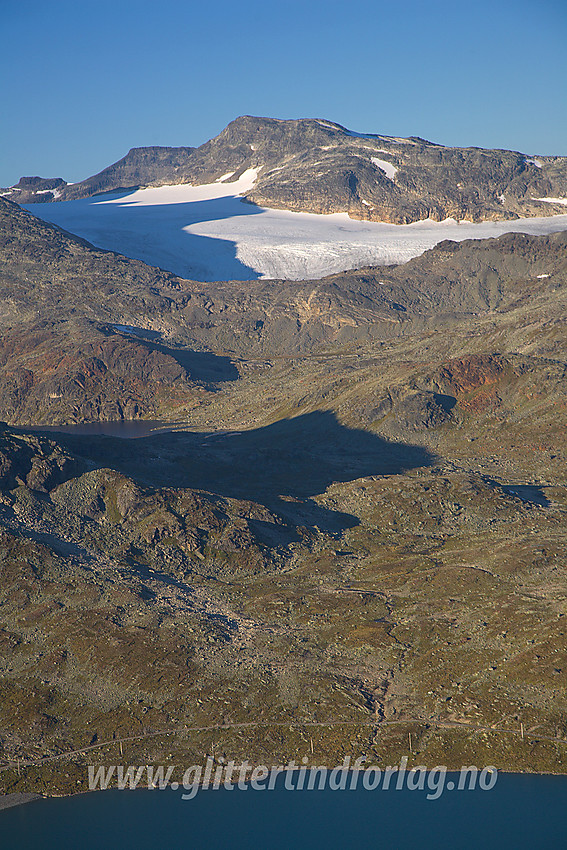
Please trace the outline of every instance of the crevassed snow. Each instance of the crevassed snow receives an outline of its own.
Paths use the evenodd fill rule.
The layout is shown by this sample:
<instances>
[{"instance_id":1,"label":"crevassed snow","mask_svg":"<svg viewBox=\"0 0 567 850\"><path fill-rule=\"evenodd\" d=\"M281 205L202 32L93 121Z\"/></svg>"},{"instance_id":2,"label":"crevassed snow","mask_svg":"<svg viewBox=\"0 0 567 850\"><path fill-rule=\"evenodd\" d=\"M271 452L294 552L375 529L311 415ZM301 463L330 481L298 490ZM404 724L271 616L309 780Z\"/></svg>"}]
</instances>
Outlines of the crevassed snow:
<instances>
[{"instance_id":1,"label":"crevassed snow","mask_svg":"<svg viewBox=\"0 0 567 850\"><path fill-rule=\"evenodd\" d=\"M389 179L393 180L398 170L398 168L388 161L383 160L376 157L371 157L372 163L382 170L386 175Z\"/></svg>"},{"instance_id":2,"label":"crevassed snow","mask_svg":"<svg viewBox=\"0 0 567 850\"><path fill-rule=\"evenodd\" d=\"M319 215L262 208L245 202L239 195L251 189L258 171L250 169L234 182L194 186L186 184L143 189L79 200L26 206L35 215L81 236L99 247L116 251L172 271L180 276L201 281L234 279L245 280L263 277L294 279L312 279L349 268L405 262L446 239L489 238L513 231L537 235L567 230L567 215L484 223L458 223L451 219L440 223L429 220L407 225L351 220L346 213Z\"/></svg>"}]
</instances>

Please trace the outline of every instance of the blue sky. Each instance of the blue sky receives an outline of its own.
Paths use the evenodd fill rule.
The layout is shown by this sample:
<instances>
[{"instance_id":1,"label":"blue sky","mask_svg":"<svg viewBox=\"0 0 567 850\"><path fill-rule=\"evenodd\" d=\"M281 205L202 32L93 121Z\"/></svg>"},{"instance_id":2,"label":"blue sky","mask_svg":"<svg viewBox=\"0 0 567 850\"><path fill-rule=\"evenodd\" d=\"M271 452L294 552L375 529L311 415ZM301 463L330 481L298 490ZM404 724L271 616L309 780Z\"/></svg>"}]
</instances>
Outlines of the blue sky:
<instances>
[{"instance_id":1,"label":"blue sky","mask_svg":"<svg viewBox=\"0 0 567 850\"><path fill-rule=\"evenodd\" d=\"M21 175L61 176L70 181L82 179L123 156L130 147L146 145L198 145L219 132L239 114L329 118L357 131L399 135L418 135L444 144L510 148L532 153L567 155L567 3L563 0L451 0L341 0L282 0L236 0L136 2L93 0L0 0L1 49L0 60L2 131L0 138L0 185L12 185Z\"/></svg>"}]
</instances>

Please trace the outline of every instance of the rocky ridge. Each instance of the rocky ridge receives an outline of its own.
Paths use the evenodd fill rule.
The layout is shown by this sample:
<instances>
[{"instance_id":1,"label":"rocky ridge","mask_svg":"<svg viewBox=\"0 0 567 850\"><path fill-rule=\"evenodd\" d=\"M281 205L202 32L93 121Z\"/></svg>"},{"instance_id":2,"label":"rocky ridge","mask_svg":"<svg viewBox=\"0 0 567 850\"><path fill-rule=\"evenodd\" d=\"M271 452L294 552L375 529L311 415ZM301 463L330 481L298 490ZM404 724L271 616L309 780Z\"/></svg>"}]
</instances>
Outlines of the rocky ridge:
<instances>
[{"instance_id":1,"label":"rocky ridge","mask_svg":"<svg viewBox=\"0 0 567 850\"><path fill-rule=\"evenodd\" d=\"M514 151L446 147L414 136L406 139L373 134L358 134L327 120L312 119L284 120L243 116L233 121L216 137L196 148L134 148L121 160L88 179L71 185L57 186L50 194L48 184L38 178L24 178L25 184L2 190L5 196L20 203L71 200L104 192L175 183L201 184L221 181L229 184L250 168L258 170L258 179L246 197L249 202L268 207L316 213L347 212L352 218L401 224L427 219L441 221L447 218L476 221L499 220L564 213L561 200L567 197L567 158L550 156L530 156ZM29 181L40 181L42 189L35 188Z\"/></svg>"}]
</instances>

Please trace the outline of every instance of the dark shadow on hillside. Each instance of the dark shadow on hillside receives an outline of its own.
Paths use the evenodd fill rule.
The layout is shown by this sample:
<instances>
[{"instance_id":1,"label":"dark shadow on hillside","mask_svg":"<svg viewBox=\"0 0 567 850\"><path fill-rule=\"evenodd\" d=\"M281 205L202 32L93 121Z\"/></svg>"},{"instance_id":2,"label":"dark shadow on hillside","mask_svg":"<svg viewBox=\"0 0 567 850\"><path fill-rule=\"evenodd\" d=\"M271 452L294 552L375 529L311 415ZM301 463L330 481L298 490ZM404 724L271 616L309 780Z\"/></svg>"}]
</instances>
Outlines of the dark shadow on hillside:
<instances>
[{"instance_id":1,"label":"dark shadow on hillside","mask_svg":"<svg viewBox=\"0 0 567 850\"><path fill-rule=\"evenodd\" d=\"M332 412L319 411L285 420L252 431L206 433L176 432L141 438L134 441L102 437L89 439L61 434L57 439L72 451L90 459L100 466L115 468L143 483L155 486L184 487L207 490L223 496L259 502L277 513L293 526L317 527L323 531L338 533L359 523L357 517L320 507L311 497L323 493L332 482L345 482L365 476L397 474L412 468L431 465L436 460L430 452L419 446L389 442L371 432L343 427Z\"/></svg>"},{"instance_id":2,"label":"dark shadow on hillside","mask_svg":"<svg viewBox=\"0 0 567 850\"><path fill-rule=\"evenodd\" d=\"M175 358L189 373L194 380L212 383L234 381L239 378L239 371L229 357L208 352L200 352L188 350L168 349L162 346L159 350Z\"/></svg>"},{"instance_id":3,"label":"dark shadow on hillside","mask_svg":"<svg viewBox=\"0 0 567 850\"><path fill-rule=\"evenodd\" d=\"M204 222L258 214L262 211L259 207L242 201L238 196L227 196L215 199L177 203L151 204L137 204L128 200L132 193L114 192L85 199L47 204L30 204L22 206L33 214L87 240L97 247L123 254L128 257L141 260L153 266L158 266L183 278L199 281L234 280L253 280L261 278L260 274L240 261L236 255L236 244L229 240L194 234L186 231L186 227Z\"/></svg>"},{"instance_id":4,"label":"dark shadow on hillside","mask_svg":"<svg viewBox=\"0 0 567 850\"><path fill-rule=\"evenodd\" d=\"M89 199L95 200L100 199L107 199L111 197L114 199L119 199L127 197L136 191L137 191L142 187L139 185L133 185L131 186L125 186L117 187L103 191L97 192L95 194L91 195Z\"/></svg>"},{"instance_id":5,"label":"dark shadow on hillside","mask_svg":"<svg viewBox=\"0 0 567 850\"><path fill-rule=\"evenodd\" d=\"M502 487L509 494L517 497L524 502L538 505L542 507L550 507L551 503L543 491L542 487L531 485L516 485L512 486Z\"/></svg>"},{"instance_id":6,"label":"dark shadow on hillside","mask_svg":"<svg viewBox=\"0 0 567 850\"><path fill-rule=\"evenodd\" d=\"M171 348L161 345L150 344L148 347L170 356L186 369L191 379L209 384L233 381L239 379L239 371L229 357L208 352L200 352L189 350Z\"/></svg>"},{"instance_id":7,"label":"dark shadow on hillside","mask_svg":"<svg viewBox=\"0 0 567 850\"><path fill-rule=\"evenodd\" d=\"M160 341L161 333L131 326L113 324L103 331L106 335L113 333L119 333L125 336L139 338L147 349L160 352L171 357L188 372L191 379L205 383L218 383L237 380L239 376L238 370L231 359L227 356L217 355L211 352L200 352L189 349L176 348L168 347Z\"/></svg>"}]
</instances>

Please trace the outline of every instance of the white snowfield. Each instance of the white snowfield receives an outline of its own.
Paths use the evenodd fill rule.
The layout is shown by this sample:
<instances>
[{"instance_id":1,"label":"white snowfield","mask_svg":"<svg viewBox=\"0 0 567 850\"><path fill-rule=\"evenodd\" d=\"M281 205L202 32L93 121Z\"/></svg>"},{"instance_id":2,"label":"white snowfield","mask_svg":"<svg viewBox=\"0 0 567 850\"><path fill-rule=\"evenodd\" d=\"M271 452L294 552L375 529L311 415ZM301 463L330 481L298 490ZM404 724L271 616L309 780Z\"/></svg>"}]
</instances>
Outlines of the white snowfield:
<instances>
[{"instance_id":1,"label":"white snowfield","mask_svg":"<svg viewBox=\"0 0 567 850\"><path fill-rule=\"evenodd\" d=\"M33 214L84 238L98 247L118 252L174 272L181 277L196 280L247 280L260 278L315 279L339 271L367 266L401 263L419 255L442 240L482 239L513 231L537 235L567 230L567 215L522 219L510 222L460 223L450 219L440 223L427 220L408 225L399 225L353 220L345 213L325 215L292 212L263 208L246 203L240 196L251 189L257 176L257 170L249 169L235 182L225 182L231 175L225 175L213 184L194 186L187 184L143 189L127 193L101 195L77 201L26 205Z\"/></svg>"},{"instance_id":2,"label":"white snowfield","mask_svg":"<svg viewBox=\"0 0 567 850\"><path fill-rule=\"evenodd\" d=\"M383 160L376 157L371 157L372 163L382 170L386 175L389 179L394 180L396 174L398 170L398 168L388 161Z\"/></svg>"},{"instance_id":3,"label":"white snowfield","mask_svg":"<svg viewBox=\"0 0 567 850\"><path fill-rule=\"evenodd\" d=\"M535 200L558 204L567 206L567 198L551 197L546 198L535 198Z\"/></svg>"}]
</instances>

